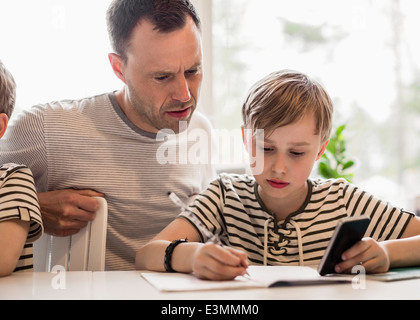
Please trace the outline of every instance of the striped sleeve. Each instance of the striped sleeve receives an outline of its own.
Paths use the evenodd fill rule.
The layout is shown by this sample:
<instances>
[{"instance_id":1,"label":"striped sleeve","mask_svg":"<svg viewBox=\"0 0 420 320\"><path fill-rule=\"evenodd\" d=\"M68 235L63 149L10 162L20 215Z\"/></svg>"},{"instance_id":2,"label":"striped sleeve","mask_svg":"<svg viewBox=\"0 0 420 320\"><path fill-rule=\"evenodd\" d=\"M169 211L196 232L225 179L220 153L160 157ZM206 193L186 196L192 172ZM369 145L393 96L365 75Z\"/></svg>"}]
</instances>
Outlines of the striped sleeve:
<instances>
[{"instance_id":1,"label":"striped sleeve","mask_svg":"<svg viewBox=\"0 0 420 320\"><path fill-rule=\"evenodd\" d=\"M389 203L381 200L370 194L356 187L349 185L345 192L346 203L348 215L350 216L369 215L371 222L367 231L366 235L378 241L382 241L401 238L409 222L414 216L414 214L403 209L393 206Z\"/></svg>"},{"instance_id":2,"label":"striped sleeve","mask_svg":"<svg viewBox=\"0 0 420 320\"><path fill-rule=\"evenodd\" d=\"M206 190L197 197L191 206L191 212L184 212L179 216L189 221L196 229L200 236L202 242L205 242L209 240L209 233L213 235L215 234L222 238L222 234L226 232L224 225L222 210L223 205L220 200L221 190L220 185L218 180L211 182ZM195 216L191 218L191 213Z\"/></svg>"},{"instance_id":3,"label":"striped sleeve","mask_svg":"<svg viewBox=\"0 0 420 320\"><path fill-rule=\"evenodd\" d=\"M255 196L255 180L251 177L245 175L225 174L221 174L217 180L210 184L209 188L198 196L190 209L196 218L191 220L185 212L180 215L189 221L198 231L201 236L202 241L206 242L210 236L217 235L223 244L232 247L243 250L247 253L248 259L254 263L260 263L262 260L264 232L264 223L267 221L273 221L269 213L265 212L260 206ZM197 225L197 219L201 226L204 231Z\"/></svg>"},{"instance_id":4,"label":"striped sleeve","mask_svg":"<svg viewBox=\"0 0 420 320\"><path fill-rule=\"evenodd\" d=\"M211 183L208 188L197 197L191 206L191 213L195 215L193 219L189 218L189 213L182 212L180 217L187 219L196 228L200 235L203 242L207 241L210 235L218 235L223 244L234 246L243 247L243 237L247 243L255 243L256 233L254 229L260 227L258 223L253 222L254 215L248 211L258 204L253 193L253 187L244 177L233 175L221 174L219 178Z\"/></svg>"},{"instance_id":5,"label":"striped sleeve","mask_svg":"<svg viewBox=\"0 0 420 320\"><path fill-rule=\"evenodd\" d=\"M27 240L27 243L31 243L38 239L42 234L43 230L39 204L31 171L25 166L10 164L0 167L0 222L17 219L30 222L30 227Z\"/></svg>"}]
</instances>

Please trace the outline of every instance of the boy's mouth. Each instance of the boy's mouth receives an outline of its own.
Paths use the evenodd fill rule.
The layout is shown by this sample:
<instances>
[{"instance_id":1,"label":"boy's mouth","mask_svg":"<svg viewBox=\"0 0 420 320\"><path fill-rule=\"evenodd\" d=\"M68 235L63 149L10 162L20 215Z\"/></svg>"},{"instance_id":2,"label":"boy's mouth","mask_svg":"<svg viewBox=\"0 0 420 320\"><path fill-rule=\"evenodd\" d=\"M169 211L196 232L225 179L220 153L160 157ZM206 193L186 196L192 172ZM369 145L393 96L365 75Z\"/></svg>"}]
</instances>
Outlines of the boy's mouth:
<instances>
[{"instance_id":1,"label":"boy's mouth","mask_svg":"<svg viewBox=\"0 0 420 320\"><path fill-rule=\"evenodd\" d=\"M268 184L274 188L278 189L282 189L288 186L290 184L288 183L283 181L277 180L267 180Z\"/></svg>"}]
</instances>

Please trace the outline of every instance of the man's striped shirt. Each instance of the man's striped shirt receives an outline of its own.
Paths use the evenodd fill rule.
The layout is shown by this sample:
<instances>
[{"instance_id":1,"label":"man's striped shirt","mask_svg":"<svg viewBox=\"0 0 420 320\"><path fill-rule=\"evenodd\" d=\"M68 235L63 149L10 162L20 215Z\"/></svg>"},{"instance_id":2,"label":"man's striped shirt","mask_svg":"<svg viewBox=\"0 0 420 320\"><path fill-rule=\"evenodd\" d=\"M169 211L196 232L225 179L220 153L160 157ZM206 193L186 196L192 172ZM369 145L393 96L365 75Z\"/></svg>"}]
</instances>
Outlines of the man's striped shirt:
<instances>
[{"instance_id":1,"label":"man's striped shirt","mask_svg":"<svg viewBox=\"0 0 420 320\"><path fill-rule=\"evenodd\" d=\"M267 210L258 195L258 185L253 177L245 175L221 174L219 179L211 183L208 189L201 194L192 205L192 210L206 228L213 234L218 234L222 242L226 245L245 250L252 264L263 264L265 229L263 225L267 224L267 241L268 239L267 265L299 265L299 240L303 248L303 265L318 265L324 253L336 226L341 219L352 216L368 215L371 221L365 236L381 241L400 238L413 214L392 206L388 203L382 201L352 185L343 179L333 180L308 180L309 189L306 200L299 210L290 214L284 221L276 221L274 214ZM188 217L188 213L183 212L180 216L194 224ZM204 243L207 239L203 233L199 231Z\"/></svg>"},{"instance_id":2,"label":"man's striped shirt","mask_svg":"<svg viewBox=\"0 0 420 320\"><path fill-rule=\"evenodd\" d=\"M108 205L108 214L105 267L106 271L127 270L134 270L135 255L138 249L147 243L180 213L168 197L168 192L175 192L183 201L187 201L206 188L215 177L213 165L206 159L197 159L195 145L206 144L204 139L212 137L211 123L199 112L195 110L187 130L177 135L158 134L146 132L135 126L127 117L119 106L114 93L109 93L77 100L63 100L35 106L18 114L9 126L5 135L0 141L0 163L17 162L24 164L30 168L33 174L37 191L42 192L69 189L92 189L104 194Z\"/></svg>"}]
</instances>

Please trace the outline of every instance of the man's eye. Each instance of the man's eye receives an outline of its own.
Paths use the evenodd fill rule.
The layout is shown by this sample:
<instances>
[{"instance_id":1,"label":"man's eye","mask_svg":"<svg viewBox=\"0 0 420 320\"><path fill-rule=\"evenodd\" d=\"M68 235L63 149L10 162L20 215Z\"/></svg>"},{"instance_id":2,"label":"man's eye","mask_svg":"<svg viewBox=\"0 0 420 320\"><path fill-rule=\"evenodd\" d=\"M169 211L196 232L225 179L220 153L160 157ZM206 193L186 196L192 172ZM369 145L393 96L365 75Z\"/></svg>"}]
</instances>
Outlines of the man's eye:
<instances>
[{"instance_id":1,"label":"man's eye","mask_svg":"<svg viewBox=\"0 0 420 320\"><path fill-rule=\"evenodd\" d=\"M159 81L163 81L169 78L168 76L158 76L160 77L155 77L155 80Z\"/></svg>"},{"instance_id":2,"label":"man's eye","mask_svg":"<svg viewBox=\"0 0 420 320\"><path fill-rule=\"evenodd\" d=\"M198 73L198 69L194 69L186 71L186 75L194 75Z\"/></svg>"}]
</instances>

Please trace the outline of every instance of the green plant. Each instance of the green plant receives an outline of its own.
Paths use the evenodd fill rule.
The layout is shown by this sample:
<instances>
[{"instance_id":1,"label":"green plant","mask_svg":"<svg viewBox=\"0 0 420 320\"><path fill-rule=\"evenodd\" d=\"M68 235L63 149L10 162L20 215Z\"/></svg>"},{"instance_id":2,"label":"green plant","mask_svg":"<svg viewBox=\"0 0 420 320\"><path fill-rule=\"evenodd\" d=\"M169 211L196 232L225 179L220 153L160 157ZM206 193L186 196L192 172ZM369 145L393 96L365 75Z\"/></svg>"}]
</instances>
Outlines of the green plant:
<instances>
[{"instance_id":1,"label":"green plant","mask_svg":"<svg viewBox=\"0 0 420 320\"><path fill-rule=\"evenodd\" d=\"M346 158L346 141L345 136L342 134L346 127L346 125L340 125L336 130L330 139L329 143L324 154L321 158L319 162L318 169L318 173L324 178L328 179L332 178L336 179L339 178L343 178L351 183L355 174L349 172L349 169L355 165L354 161Z\"/></svg>"}]
</instances>

